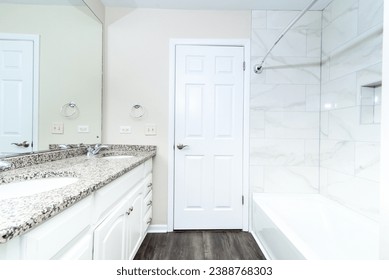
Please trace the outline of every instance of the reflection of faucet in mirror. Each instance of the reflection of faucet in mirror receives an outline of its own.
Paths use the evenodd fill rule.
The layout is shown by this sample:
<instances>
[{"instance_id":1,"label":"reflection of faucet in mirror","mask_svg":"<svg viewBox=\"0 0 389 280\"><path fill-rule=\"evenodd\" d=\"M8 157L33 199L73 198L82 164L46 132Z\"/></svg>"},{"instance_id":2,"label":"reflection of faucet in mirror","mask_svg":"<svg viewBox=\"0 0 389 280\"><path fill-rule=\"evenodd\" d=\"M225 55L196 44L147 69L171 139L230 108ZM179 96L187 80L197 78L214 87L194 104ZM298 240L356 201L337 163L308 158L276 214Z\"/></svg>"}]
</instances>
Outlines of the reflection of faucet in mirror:
<instances>
[{"instance_id":1,"label":"reflection of faucet in mirror","mask_svg":"<svg viewBox=\"0 0 389 280\"><path fill-rule=\"evenodd\" d=\"M11 86L0 88L0 95L10 97L6 100L0 100L0 108L6 103L10 112L24 112L20 115L4 114L10 117L3 119L3 129L8 128L12 134L3 133L0 137L0 157L49 149L49 144L72 143L97 143L101 140L102 52L102 24L82 0L46 0L0 1L0 42L1 56L7 58L0 61L0 68L13 72L12 67L4 67L3 63L14 63L13 53L22 53L22 58L17 66L23 69L23 93L19 103L13 101L18 99L13 97L17 87ZM69 102L76 105L84 113L79 115L76 122L72 118L61 116L60 111L63 105ZM23 125L16 132L14 122L18 118ZM74 133L81 130L80 126L89 133ZM0 79L9 74L8 72L1 72ZM78 67L81 58L83 62L82 67ZM19 81L19 77L14 78ZM14 143L22 145L12 145Z\"/></svg>"}]
</instances>

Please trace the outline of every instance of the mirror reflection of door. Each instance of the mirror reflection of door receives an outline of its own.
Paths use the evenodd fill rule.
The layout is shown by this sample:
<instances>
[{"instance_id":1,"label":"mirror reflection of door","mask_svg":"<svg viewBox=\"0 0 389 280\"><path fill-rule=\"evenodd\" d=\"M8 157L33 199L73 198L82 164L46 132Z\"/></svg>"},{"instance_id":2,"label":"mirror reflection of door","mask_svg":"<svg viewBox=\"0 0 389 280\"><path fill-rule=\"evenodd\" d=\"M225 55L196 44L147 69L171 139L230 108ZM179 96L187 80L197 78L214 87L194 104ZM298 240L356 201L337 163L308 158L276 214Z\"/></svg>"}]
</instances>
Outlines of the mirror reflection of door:
<instances>
[{"instance_id":1,"label":"mirror reflection of door","mask_svg":"<svg viewBox=\"0 0 389 280\"><path fill-rule=\"evenodd\" d=\"M33 149L33 126L34 118L33 114L34 98L34 41L22 35L12 35L0 34L0 147L1 155L11 155L17 153L31 152Z\"/></svg>"}]
</instances>

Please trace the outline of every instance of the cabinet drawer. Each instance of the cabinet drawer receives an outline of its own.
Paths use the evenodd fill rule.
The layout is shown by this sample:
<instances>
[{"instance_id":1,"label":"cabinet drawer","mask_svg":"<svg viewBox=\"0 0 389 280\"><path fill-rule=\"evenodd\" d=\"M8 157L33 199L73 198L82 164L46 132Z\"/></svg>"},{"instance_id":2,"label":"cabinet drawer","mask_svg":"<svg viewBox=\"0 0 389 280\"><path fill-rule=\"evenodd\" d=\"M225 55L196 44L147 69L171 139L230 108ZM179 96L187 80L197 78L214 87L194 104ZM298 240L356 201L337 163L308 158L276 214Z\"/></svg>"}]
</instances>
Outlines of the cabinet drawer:
<instances>
[{"instance_id":1,"label":"cabinet drawer","mask_svg":"<svg viewBox=\"0 0 389 280\"><path fill-rule=\"evenodd\" d=\"M108 213L109 210L131 190L143 179L143 164L134 169L128 173L120 177L97 191L95 195L95 217L94 222L96 222Z\"/></svg>"},{"instance_id":2,"label":"cabinet drawer","mask_svg":"<svg viewBox=\"0 0 389 280\"><path fill-rule=\"evenodd\" d=\"M150 207L146 213L143 219L143 232L146 233L152 221L152 207Z\"/></svg>"},{"instance_id":3,"label":"cabinet drawer","mask_svg":"<svg viewBox=\"0 0 389 280\"><path fill-rule=\"evenodd\" d=\"M145 210L144 212L146 213L151 206L152 208L152 191L150 191L146 197L145 199L144 197L144 206L143 206Z\"/></svg>"},{"instance_id":4,"label":"cabinet drawer","mask_svg":"<svg viewBox=\"0 0 389 280\"><path fill-rule=\"evenodd\" d=\"M84 199L33 230L22 236L22 246L24 249L23 259L50 259L77 236L88 228L90 223L92 204L92 196L91 196Z\"/></svg>"}]
</instances>

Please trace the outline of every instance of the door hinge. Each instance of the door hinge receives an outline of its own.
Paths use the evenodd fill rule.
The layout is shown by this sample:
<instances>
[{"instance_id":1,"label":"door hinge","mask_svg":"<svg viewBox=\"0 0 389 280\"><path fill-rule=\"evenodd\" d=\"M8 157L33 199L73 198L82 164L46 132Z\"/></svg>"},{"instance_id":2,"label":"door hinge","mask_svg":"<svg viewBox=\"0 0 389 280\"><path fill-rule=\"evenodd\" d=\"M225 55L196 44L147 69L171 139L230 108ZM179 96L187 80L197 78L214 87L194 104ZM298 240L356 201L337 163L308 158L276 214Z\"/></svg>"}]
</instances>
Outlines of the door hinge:
<instances>
[{"instance_id":1,"label":"door hinge","mask_svg":"<svg viewBox=\"0 0 389 280\"><path fill-rule=\"evenodd\" d=\"M244 205L244 196L242 194L242 205Z\"/></svg>"},{"instance_id":2,"label":"door hinge","mask_svg":"<svg viewBox=\"0 0 389 280\"><path fill-rule=\"evenodd\" d=\"M243 71L247 70L246 69L246 62L244 60L243 65Z\"/></svg>"}]
</instances>

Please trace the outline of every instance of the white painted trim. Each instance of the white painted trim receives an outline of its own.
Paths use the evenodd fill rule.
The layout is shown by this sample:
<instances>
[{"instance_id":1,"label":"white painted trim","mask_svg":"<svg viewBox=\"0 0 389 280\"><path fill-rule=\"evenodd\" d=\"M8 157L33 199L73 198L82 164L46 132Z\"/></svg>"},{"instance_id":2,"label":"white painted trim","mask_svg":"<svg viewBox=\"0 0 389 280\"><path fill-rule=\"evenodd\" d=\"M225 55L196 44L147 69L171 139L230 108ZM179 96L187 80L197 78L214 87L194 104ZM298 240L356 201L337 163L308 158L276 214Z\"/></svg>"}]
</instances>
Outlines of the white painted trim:
<instances>
[{"instance_id":1,"label":"white painted trim","mask_svg":"<svg viewBox=\"0 0 389 280\"><path fill-rule=\"evenodd\" d=\"M147 231L149 233L164 233L168 232L168 226L165 224L158 224L154 225L150 225Z\"/></svg>"},{"instance_id":2,"label":"white painted trim","mask_svg":"<svg viewBox=\"0 0 389 280\"><path fill-rule=\"evenodd\" d=\"M250 93L250 40L248 39L170 39L169 60L169 117L168 140L168 218L167 231L174 231L174 155L175 151L174 146L174 137L175 133L174 129L175 125L175 56L176 52L175 50L177 45L198 45L221 46L239 46L244 47L244 56L246 64L246 70L244 73L244 114L243 137L243 194L245 198L245 203L243 207L243 230L248 232L249 226L249 205L250 201L249 196L249 117L250 113L249 109Z\"/></svg>"},{"instance_id":3,"label":"white painted trim","mask_svg":"<svg viewBox=\"0 0 389 280\"><path fill-rule=\"evenodd\" d=\"M387 94L383 94L381 104L382 109L381 114L381 138L380 161L380 235L380 240L379 244L380 252L380 259L389 259L389 175L388 171L389 167L389 97ZM383 55L382 66L383 64L382 81L382 93L388 93L389 89L389 50L388 52L389 44L389 5L384 5L384 16L383 41Z\"/></svg>"},{"instance_id":4,"label":"white painted trim","mask_svg":"<svg viewBox=\"0 0 389 280\"><path fill-rule=\"evenodd\" d=\"M34 144L33 151L38 151L39 143L38 144L39 135L38 137L39 129L39 78L40 70L39 72L40 66L40 36L33 34L20 34L4 33L0 33L0 39L7 40L33 41L33 103L33 142Z\"/></svg>"}]
</instances>

